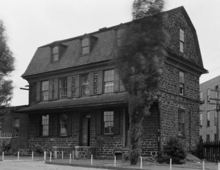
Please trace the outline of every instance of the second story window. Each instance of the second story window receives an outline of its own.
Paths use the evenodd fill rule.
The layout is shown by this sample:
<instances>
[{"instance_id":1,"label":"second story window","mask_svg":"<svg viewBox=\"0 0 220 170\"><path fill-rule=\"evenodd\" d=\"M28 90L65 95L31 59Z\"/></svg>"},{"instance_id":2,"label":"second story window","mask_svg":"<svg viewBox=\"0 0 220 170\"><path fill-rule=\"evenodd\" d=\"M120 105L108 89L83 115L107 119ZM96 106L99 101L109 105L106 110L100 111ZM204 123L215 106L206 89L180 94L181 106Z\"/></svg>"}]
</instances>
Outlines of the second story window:
<instances>
[{"instance_id":1,"label":"second story window","mask_svg":"<svg viewBox=\"0 0 220 170\"><path fill-rule=\"evenodd\" d=\"M67 78L66 77L64 78L60 78L59 81L59 85L60 99L65 98L67 98Z\"/></svg>"},{"instance_id":2,"label":"second story window","mask_svg":"<svg viewBox=\"0 0 220 170\"><path fill-rule=\"evenodd\" d=\"M59 48L60 47L56 46L52 48L52 61L55 62L59 60Z\"/></svg>"},{"instance_id":3,"label":"second story window","mask_svg":"<svg viewBox=\"0 0 220 170\"><path fill-rule=\"evenodd\" d=\"M42 136L49 136L49 115L42 115L41 130Z\"/></svg>"},{"instance_id":4,"label":"second story window","mask_svg":"<svg viewBox=\"0 0 220 170\"><path fill-rule=\"evenodd\" d=\"M82 41L82 55L88 55L90 52L90 39L88 38L84 38Z\"/></svg>"},{"instance_id":5,"label":"second story window","mask_svg":"<svg viewBox=\"0 0 220 170\"><path fill-rule=\"evenodd\" d=\"M210 125L210 112L207 112L207 127L211 126Z\"/></svg>"},{"instance_id":6,"label":"second story window","mask_svg":"<svg viewBox=\"0 0 220 170\"><path fill-rule=\"evenodd\" d=\"M209 104L211 95L211 90L209 88L207 91L207 101Z\"/></svg>"},{"instance_id":7,"label":"second story window","mask_svg":"<svg viewBox=\"0 0 220 170\"><path fill-rule=\"evenodd\" d=\"M81 76L81 95L84 96L88 96L89 94L89 74L84 74L82 75Z\"/></svg>"},{"instance_id":8,"label":"second story window","mask_svg":"<svg viewBox=\"0 0 220 170\"><path fill-rule=\"evenodd\" d=\"M108 70L104 72L104 93L110 93L114 92L114 70Z\"/></svg>"},{"instance_id":9,"label":"second story window","mask_svg":"<svg viewBox=\"0 0 220 170\"><path fill-rule=\"evenodd\" d=\"M19 117L15 117L14 119L13 130L13 136L15 137L19 137L19 133L20 123L20 118Z\"/></svg>"},{"instance_id":10,"label":"second story window","mask_svg":"<svg viewBox=\"0 0 220 170\"><path fill-rule=\"evenodd\" d=\"M185 87L184 88L185 84L185 74L184 73L180 71L179 74L179 93L180 95L184 95L184 91Z\"/></svg>"},{"instance_id":11,"label":"second story window","mask_svg":"<svg viewBox=\"0 0 220 170\"><path fill-rule=\"evenodd\" d=\"M42 82L41 91L42 101L48 101L49 87L49 81L44 81Z\"/></svg>"},{"instance_id":12,"label":"second story window","mask_svg":"<svg viewBox=\"0 0 220 170\"><path fill-rule=\"evenodd\" d=\"M203 116L201 112L200 114L200 127L202 127L202 120Z\"/></svg>"},{"instance_id":13,"label":"second story window","mask_svg":"<svg viewBox=\"0 0 220 170\"><path fill-rule=\"evenodd\" d=\"M183 30L181 28L180 30L180 52L183 53L184 53L184 47L185 37L184 33L185 34Z\"/></svg>"}]
</instances>

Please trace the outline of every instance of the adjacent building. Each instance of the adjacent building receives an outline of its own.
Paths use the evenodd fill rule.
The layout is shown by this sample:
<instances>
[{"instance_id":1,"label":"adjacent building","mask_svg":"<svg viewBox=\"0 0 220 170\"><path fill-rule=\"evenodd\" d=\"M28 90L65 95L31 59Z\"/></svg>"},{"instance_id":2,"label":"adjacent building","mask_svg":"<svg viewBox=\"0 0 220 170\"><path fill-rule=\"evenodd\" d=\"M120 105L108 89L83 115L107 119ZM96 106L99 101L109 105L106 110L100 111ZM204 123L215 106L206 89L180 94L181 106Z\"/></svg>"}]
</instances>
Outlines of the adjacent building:
<instances>
[{"instance_id":1,"label":"adjacent building","mask_svg":"<svg viewBox=\"0 0 220 170\"><path fill-rule=\"evenodd\" d=\"M200 99L202 104L200 106L200 135L203 140L208 142L211 141L219 141L219 133L220 129L219 124L219 110L220 98L219 94L220 82L220 76L219 76L200 84Z\"/></svg>"},{"instance_id":2,"label":"adjacent building","mask_svg":"<svg viewBox=\"0 0 220 170\"><path fill-rule=\"evenodd\" d=\"M27 113L29 122L28 131L28 147L32 149L37 148L55 150L75 150L81 157L88 156L95 147L100 146L99 155L107 158L117 154L127 152L129 147L129 120L127 99L127 94L118 74L117 70L112 63L114 57L114 53L121 43L121 36L129 23L125 23L108 28L103 28L95 32L72 38L55 42L39 47L33 57L28 67L22 77L28 81L29 85L29 107L21 110L22 113ZM165 64L165 70L160 85L160 94L157 100L151 105L151 115L145 119L143 124L142 147L142 156L156 156L163 144L169 137L174 136L178 137L185 143L188 150L193 149L198 141L199 137L199 78L202 74L208 72L204 69L197 37L195 29L183 6L175 9L163 13L160 15L167 15L168 20L165 26L170 36L170 43L167 47L167 56Z\"/></svg>"}]
</instances>

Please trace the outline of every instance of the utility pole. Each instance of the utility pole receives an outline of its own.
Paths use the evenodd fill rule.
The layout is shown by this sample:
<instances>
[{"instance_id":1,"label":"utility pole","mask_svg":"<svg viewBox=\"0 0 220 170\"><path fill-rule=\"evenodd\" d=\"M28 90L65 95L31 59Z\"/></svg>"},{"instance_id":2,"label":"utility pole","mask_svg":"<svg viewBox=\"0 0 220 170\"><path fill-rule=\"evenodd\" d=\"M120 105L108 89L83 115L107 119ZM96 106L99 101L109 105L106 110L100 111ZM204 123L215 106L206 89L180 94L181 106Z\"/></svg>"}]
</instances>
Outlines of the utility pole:
<instances>
[{"instance_id":1,"label":"utility pole","mask_svg":"<svg viewBox=\"0 0 220 170\"><path fill-rule=\"evenodd\" d=\"M216 96L217 94L216 99L217 99L216 102L216 110L217 116L216 114L217 117L217 121L216 132L217 138L216 136L218 142L219 140L219 88L217 85L215 89L216 91Z\"/></svg>"}]
</instances>

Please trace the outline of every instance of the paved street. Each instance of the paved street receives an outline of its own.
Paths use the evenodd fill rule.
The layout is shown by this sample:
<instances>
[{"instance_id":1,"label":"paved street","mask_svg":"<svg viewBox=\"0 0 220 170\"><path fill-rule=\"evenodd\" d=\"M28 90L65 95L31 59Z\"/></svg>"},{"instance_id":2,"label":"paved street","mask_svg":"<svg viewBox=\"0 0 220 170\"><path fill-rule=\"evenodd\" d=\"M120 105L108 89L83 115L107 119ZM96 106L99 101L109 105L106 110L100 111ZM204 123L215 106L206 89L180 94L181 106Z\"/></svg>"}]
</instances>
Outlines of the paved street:
<instances>
[{"instance_id":1,"label":"paved street","mask_svg":"<svg viewBox=\"0 0 220 170\"><path fill-rule=\"evenodd\" d=\"M0 170L89 170L96 170L92 168L85 168L69 166L64 166L56 165L46 164L41 161L0 161ZM103 169L98 169L101 170Z\"/></svg>"}]
</instances>

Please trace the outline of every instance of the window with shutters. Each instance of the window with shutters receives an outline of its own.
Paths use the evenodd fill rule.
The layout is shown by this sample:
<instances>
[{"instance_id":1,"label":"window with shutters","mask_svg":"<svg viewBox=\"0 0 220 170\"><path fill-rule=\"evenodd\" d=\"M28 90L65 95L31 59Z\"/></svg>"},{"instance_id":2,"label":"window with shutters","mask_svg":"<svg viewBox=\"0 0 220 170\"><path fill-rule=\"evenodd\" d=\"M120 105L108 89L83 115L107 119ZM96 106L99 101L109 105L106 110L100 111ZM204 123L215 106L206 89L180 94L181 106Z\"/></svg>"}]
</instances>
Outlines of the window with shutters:
<instances>
[{"instance_id":1,"label":"window with shutters","mask_svg":"<svg viewBox=\"0 0 220 170\"><path fill-rule=\"evenodd\" d=\"M178 112L178 129L179 135L185 135L185 111L183 109L179 109Z\"/></svg>"},{"instance_id":2,"label":"window with shutters","mask_svg":"<svg viewBox=\"0 0 220 170\"><path fill-rule=\"evenodd\" d=\"M41 130L42 136L49 136L49 115L42 115L42 119L40 120L42 120L41 125Z\"/></svg>"},{"instance_id":3,"label":"window with shutters","mask_svg":"<svg viewBox=\"0 0 220 170\"><path fill-rule=\"evenodd\" d=\"M85 74L81 75L81 93L82 97L89 96L89 74Z\"/></svg>"},{"instance_id":4,"label":"window with shutters","mask_svg":"<svg viewBox=\"0 0 220 170\"><path fill-rule=\"evenodd\" d=\"M19 137L19 133L20 129L19 131L20 127L20 118L18 117L14 117L13 128L13 136L15 137Z\"/></svg>"},{"instance_id":5,"label":"window with shutters","mask_svg":"<svg viewBox=\"0 0 220 170\"><path fill-rule=\"evenodd\" d=\"M104 72L104 93L110 93L114 92L114 70L108 70Z\"/></svg>"},{"instance_id":6,"label":"window with shutters","mask_svg":"<svg viewBox=\"0 0 220 170\"><path fill-rule=\"evenodd\" d=\"M60 78L59 81L59 93L60 99L67 98L67 79L65 76L64 78Z\"/></svg>"},{"instance_id":7,"label":"window with shutters","mask_svg":"<svg viewBox=\"0 0 220 170\"><path fill-rule=\"evenodd\" d=\"M185 39L185 35L183 34L185 34L183 30L181 28L179 33L180 35L180 52L183 53L184 53L184 47Z\"/></svg>"},{"instance_id":8,"label":"window with shutters","mask_svg":"<svg viewBox=\"0 0 220 170\"><path fill-rule=\"evenodd\" d=\"M210 112L207 112L207 127L211 126L210 125Z\"/></svg>"},{"instance_id":9,"label":"window with shutters","mask_svg":"<svg viewBox=\"0 0 220 170\"><path fill-rule=\"evenodd\" d=\"M48 101L48 100L49 96L48 98L49 92L49 81L43 81L41 87L41 97L42 101Z\"/></svg>"},{"instance_id":10,"label":"window with shutters","mask_svg":"<svg viewBox=\"0 0 220 170\"><path fill-rule=\"evenodd\" d=\"M184 88L185 84L185 74L184 73L180 71L179 74L179 93L180 95L184 95L184 91L185 87Z\"/></svg>"},{"instance_id":11,"label":"window with shutters","mask_svg":"<svg viewBox=\"0 0 220 170\"><path fill-rule=\"evenodd\" d=\"M90 39L88 38L84 38L82 41L82 55L88 55L90 52Z\"/></svg>"},{"instance_id":12,"label":"window with shutters","mask_svg":"<svg viewBox=\"0 0 220 170\"><path fill-rule=\"evenodd\" d=\"M103 119L104 123L104 134L113 134L114 122L114 111L104 111Z\"/></svg>"},{"instance_id":13,"label":"window with shutters","mask_svg":"<svg viewBox=\"0 0 220 170\"><path fill-rule=\"evenodd\" d=\"M98 73L96 72L94 72L94 81L93 84L94 82L93 89L94 87L93 91L93 94L96 95L98 91Z\"/></svg>"},{"instance_id":14,"label":"window with shutters","mask_svg":"<svg viewBox=\"0 0 220 170\"><path fill-rule=\"evenodd\" d=\"M60 47L56 46L52 48L52 61L55 62L59 60L59 48Z\"/></svg>"},{"instance_id":15,"label":"window with shutters","mask_svg":"<svg viewBox=\"0 0 220 170\"><path fill-rule=\"evenodd\" d=\"M67 128L68 120L67 122L68 118L67 114L60 114L60 122L59 120L60 128L60 136L67 136Z\"/></svg>"},{"instance_id":16,"label":"window with shutters","mask_svg":"<svg viewBox=\"0 0 220 170\"><path fill-rule=\"evenodd\" d=\"M76 77L74 77L76 76L72 77L72 96L73 98L76 97Z\"/></svg>"}]
</instances>

